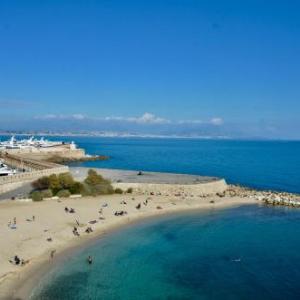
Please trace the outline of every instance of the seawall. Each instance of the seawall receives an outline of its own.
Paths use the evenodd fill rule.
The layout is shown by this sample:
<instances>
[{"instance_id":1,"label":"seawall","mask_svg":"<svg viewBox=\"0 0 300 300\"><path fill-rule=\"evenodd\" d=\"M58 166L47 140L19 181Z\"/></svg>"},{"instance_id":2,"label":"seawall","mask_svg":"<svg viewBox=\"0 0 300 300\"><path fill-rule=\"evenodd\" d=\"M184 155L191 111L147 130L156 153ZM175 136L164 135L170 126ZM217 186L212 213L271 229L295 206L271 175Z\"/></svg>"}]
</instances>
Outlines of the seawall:
<instances>
[{"instance_id":1,"label":"seawall","mask_svg":"<svg viewBox=\"0 0 300 300\"><path fill-rule=\"evenodd\" d=\"M214 194L219 193L223 193L227 189L227 185L225 179L221 179L210 182L197 183L189 184L166 184L162 183L162 184L157 183L153 184L149 183L113 183L113 187L123 189L121 190L126 191L130 188L134 189L133 190L135 194L144 193L150 195L171 195L175 194L178 196L183 196L186 194L196 194L202 196Z\"/></svg>"}]
</instances>

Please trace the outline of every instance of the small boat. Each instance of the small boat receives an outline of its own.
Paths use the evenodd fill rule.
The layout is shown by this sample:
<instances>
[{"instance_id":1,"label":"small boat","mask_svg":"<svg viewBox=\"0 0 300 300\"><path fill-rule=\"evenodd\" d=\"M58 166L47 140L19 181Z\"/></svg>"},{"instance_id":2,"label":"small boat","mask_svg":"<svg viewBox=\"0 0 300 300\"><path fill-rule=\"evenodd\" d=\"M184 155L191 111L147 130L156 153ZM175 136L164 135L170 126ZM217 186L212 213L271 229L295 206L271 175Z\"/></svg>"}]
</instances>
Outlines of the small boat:
<instances>
[{"instance_id":1,"label":"small boat","mask_svg":"<svg viewBox=\"0 0 300 300\"><path fill-rule=\"evenodd\" d=\"M7 176L14 175L16 172L16 170L14 170L10 169L7 165L3 163L4 162L0 160L0 176Z\"/></svg>"}]
</instances>

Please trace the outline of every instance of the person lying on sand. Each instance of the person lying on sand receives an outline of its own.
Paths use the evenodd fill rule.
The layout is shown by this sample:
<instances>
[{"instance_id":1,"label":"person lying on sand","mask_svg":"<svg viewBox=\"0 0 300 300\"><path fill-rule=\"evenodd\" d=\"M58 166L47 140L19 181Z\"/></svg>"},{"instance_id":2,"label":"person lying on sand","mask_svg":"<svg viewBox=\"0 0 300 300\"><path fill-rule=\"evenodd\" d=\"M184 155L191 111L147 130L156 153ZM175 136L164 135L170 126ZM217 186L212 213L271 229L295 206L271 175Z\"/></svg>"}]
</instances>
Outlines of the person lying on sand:
<instances>
[{"instance_id":1,"label":"person lying on sand","mask_svg":"<svg viewBox=\"0 0 300 300\"><path fill-rule=\"evenodd\" d=\"M89 221L88 223L91 224L95 224L99 221L95 220L91 220L93 221Z\"/></svg>"},{"instance_id":2,"label":"person lying on sand","mask_svg":"<svg viewBox=\"0 0 300 300\"><path fill-rule=\"evenodd\" d=\"M26 260L22 259L21 262L22 267L23 266L29 263L29 260Z\"/></svg>"},{"instance_id":3,"label":"person lying on sand","mask_svg":"<svg viewBox=\"0 0 300 300\"><path fill-rule=\"evenodd\" d=\"M16 224L9 224L10 229L17 229L17 228Z\"/></svg>"},{"instance_id":4,"label":"person lying on sand","mask_svg":"<svg viewBox=\"0 0 300 300\"><path fill-rule=\"evenodd\" d=\"M117 211L113 214L116 216L122 216L127 214L127 212L125 211Z\"/></svg>"}]
</instances>

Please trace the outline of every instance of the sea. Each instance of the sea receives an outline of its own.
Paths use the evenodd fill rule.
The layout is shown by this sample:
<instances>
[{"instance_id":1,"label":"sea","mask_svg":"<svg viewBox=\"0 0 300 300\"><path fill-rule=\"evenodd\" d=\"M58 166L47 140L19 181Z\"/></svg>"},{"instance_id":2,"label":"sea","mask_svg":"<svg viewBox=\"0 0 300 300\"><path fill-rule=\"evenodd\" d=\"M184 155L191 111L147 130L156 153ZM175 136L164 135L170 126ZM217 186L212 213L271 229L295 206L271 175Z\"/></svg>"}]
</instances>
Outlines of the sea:
<instances>
[{"instance_id":1,"label":"sea","mask_svg":"<svg viewBox=\"0 0 300 300\"><path fill-rule=\"evenodd\" d=\"M50 140L56 140L68 142L73 141L81 148L85 149L87 154L100 155L108 155L110 159L103 161L95 161L75 163L70 165L77 166L150 171L169 172L210 176L225 178L228 183L246 186L258 189L282 191L300 193L300 141L273 141L239 140L219 140L160 138L147 138L87 137L71 136L60 137L49 137ZM7 140L9 136L0 136L1 141ZM20 139L28 138L23 136L16 136Z\"/></svg>"},{"instance_id":2,"label":"sea","mask_svg":"<svg viewBox=\"0 0 300 300\"><path fill-rule=\"evenodd\" d=\"M106 161L96 161L73 164L79 166L150 171L169 172L213 176L225 178L228 183L237 184L258 189L284 191L296 193L300 193L300 141L257 141L223 140L178 139L122 138L76 137L67 137L63 139L69 141L73 140L89 154L102 154L111 157Z\"/></svg>"},{"instance_id":3,"label":"sea","mask_svg":"<svg viewBox=\"0 0 300 300\"><path fill-rule=\"evenodd\" d=\"M89 246L68 257L38 281L30 300L66 300L70 299L87 300L99 299L104 300L205 300L210 299L215 300L228 299L233 300L300 299L300 210L283 207L268 207L252 205L232 209L187 213L154 219L142 222L107 235ZM86 259L90 254L93 258L93 264L87 264Z\"/></svg>"},{"instance_id":4,"label":"sea","mask_svg":"<svg viewBox=\"0 0 300 300\"><path fill-rule=\"evenodd\" d=\"M286 207L271 207L251 205L231 209L177 214L147 220L108 234L88 246L78 250L50 270L36 285L31 296L32 300L98 299L105 300L164 300L213 299L247 300L274 299L300 299L300 210ZM71 165L78 166L181 173L213 176L225 178L228 183L237 184L263 190L273 190L300 193L300 142L292 141L260 141L218 140L83 137L56 137L50 139L74 141L88 153L109 156L109 160L75 163ZM93 264L88 266L86 259L90 254L93 258Z\"/></svg>"}]
</instances>

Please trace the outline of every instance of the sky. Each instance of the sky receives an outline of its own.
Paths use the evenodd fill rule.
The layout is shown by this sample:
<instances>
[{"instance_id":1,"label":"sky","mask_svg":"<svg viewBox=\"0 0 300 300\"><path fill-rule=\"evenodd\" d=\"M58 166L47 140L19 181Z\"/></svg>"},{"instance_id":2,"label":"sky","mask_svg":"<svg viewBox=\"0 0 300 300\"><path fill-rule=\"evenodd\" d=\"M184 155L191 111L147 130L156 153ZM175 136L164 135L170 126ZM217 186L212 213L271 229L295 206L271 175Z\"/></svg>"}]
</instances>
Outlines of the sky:
<instances>
[{"instance_id":1,"label":"sky","mask_svg":"<svg viewBox=\"0 0 300 300\"><path fill-rule=\"evenodd\" d=\"M0 0L0 130L32 130L111 131L196 136L224 136L236 138L253 138L300 139L300 2L291 0L271 1L194 0L108 1L72 0L32 1Z\"/></svg>"}]
</instances>

